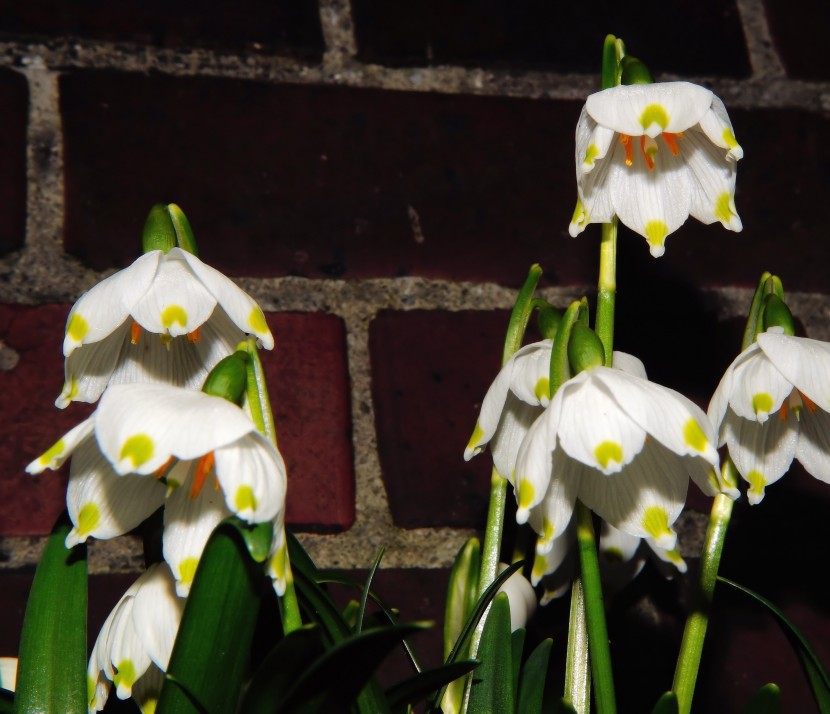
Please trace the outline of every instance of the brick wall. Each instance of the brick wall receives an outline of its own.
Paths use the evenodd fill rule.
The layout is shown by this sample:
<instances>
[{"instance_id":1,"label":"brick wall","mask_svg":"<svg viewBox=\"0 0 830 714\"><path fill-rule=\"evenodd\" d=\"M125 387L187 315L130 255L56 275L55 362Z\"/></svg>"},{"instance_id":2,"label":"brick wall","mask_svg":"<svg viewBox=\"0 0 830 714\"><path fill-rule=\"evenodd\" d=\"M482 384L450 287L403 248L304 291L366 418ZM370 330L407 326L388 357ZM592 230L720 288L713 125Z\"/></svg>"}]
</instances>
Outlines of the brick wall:
<instances>
[{"instance_id":1,"label":"brick wall","mask_svg":"<svg viewBox=\"0 0 830 714\"><path fill-rule=\"evenodd\" d=\"M484 523L489 477L486 459L464 463L461 456L484 392L498 365L507 312L530 263L542 263L544 293L559 306L593 288L598 229L572 240L566 232L574 202L572 133L584 97L596 89L599 52L606 31L615 33L663 79L681 78L706 84L725 100L746 156L739 166L737 204L746 229L738 235L691 222L669 238L666 256L655 262L640 238L623 230L620 238L618 347L641 355L651 376L705 404L739 344L742 315L761 270L779 273L810 336L830 339L830 243L822 210L830 196L830 69L822 51L830 20L825 0L701 0L655 11L650 3L446 2L390 0L235 0L208 13L193 0L71 4L50 0L0 3L0 409L5 427L0 435L0 588L7 614L0 655L15 654L26 593L44 535L63 506L65 475L23 476L23 466L89 410L77 404L60 413L51 406L62 382L60 347L67 310L84 290L137 255L141 225L151 204L179 202L194 225L203 259L237 279L267 311L278 346L265 360L290 480L288 519L321 565L360 571L386 546L381 589L409 618L439 617L448 566L460 544ZM830 613L817 569L830 493L800 472L776 486L757 510L740 503L722 571L781 602L830 660ZM766 680L783 683L786 711L811 711L798 665L772 622L722 592L715 623L729 635L706 651L701 711L732 711ZM645 656L656 669L629 670L621 699L668 685L686 588L648 575L612 607L612 636L633 649L617 654L621 664ZM128 537L91 546L92 624L99 623L141 563L139 541ZM681 543L693 563L707 500L692 493ZM438 660L436 630L422 639L426 661ZM553 604L542 619L561 635L561 607Z\"/></svg>"}]
</instances>

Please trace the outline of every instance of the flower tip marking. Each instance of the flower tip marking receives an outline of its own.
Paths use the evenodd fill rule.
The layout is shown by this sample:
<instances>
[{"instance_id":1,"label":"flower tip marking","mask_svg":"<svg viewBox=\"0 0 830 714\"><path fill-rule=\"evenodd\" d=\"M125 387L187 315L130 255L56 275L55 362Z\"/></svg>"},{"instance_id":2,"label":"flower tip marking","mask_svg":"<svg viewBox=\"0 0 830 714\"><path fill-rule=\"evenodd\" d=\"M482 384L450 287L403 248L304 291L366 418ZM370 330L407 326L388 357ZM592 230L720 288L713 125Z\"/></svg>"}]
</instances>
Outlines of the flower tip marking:
<instances>
[{"instance_id":1,"label":"flower tip marking","mask_svg":"<svg viewBox=\"0 0 830 714\"><path fill-rule=\"evenodd\" d=\"M746 479L751 486L747 491L748 502L752 505L756 505L763 500L765 493L765 489L767 482L764 476L760 472L753 470L746 475Z\"/></svg>"},{"instance_id":2,"label":"flower tip marking","mask_svg":"<svg viewBox=\"0 0 830 714\"><path fill-rule=\"evenodd\" d=\"M149 461L153 456L155 450L153 440L147 434L137 434L126 439L121 449L119 457L119 462L116 466L116 470L121 474L130 473L134 471Z\"/></svg>"},{"instance_id":3,"label":"flower tip marking","mask_svg":"<svg viewBox=\"0 0 830 714\"><path fill-rule=\"evenodd\" d=\"M657 258L662 256L665 252L665 240L669 233L668 225L663 220L651 220L646 223L644 227L644 235L650 247L650 252L653 257Z\"/></svg>"},{"instance_id":4,"label":"flower tip marking","mask_svg":"<svg viewBox=\"0 0 830 714\"><path fill-rule=\"evenodd\" d=\"M613 473L617 473L620 469L624 460L623 446L617 442L609 441L604 441L594 448L594 455L597 462L602 471L607 475Z\"/></svg>"},{"instance_id":5,"label":"flower tip marking","mask_svg":"<svg viewBox=\"0 0 830 714\"><path fill-rule=\"evenodd\" d=\"M773 407L773 401L772 396L767 393L759 392L754 395L752 399L752 407L759 422L762 423L766 422Z\"/></svg>"},{"instance_id":6,"label":"flower tip marking","mask_svg":"<svg viewBox=\"0 0 830 714\"><path fill-rule=\"evenodd\" d=\"M668 515L666 511L663 507L655 505L647 508L644 513L641 524L647 534L654 539L657 545L665 550L671 550L675 548L677 537L676 533L669 527L668 520Z\"/></svg>"}]
</instances>

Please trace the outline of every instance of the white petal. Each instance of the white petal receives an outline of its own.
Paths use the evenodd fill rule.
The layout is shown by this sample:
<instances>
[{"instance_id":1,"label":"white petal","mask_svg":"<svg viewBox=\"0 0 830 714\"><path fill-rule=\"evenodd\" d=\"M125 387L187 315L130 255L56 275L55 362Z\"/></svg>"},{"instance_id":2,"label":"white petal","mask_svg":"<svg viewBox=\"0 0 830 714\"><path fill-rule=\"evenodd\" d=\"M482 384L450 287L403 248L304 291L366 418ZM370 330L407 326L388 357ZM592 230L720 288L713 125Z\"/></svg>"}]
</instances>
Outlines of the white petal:
<instances>
[{"instance_id":1,"label":"white petal","mask_svg":"<svg viewBox=\"0 0 830 714\"><path fill-rule=\"evenodd\" d=\"M799 419L800 434L797 442L795 456L804 467L808 473L826 483L830 483L830 414L822 410L810 411L807 407L803 407Z\"/></svg>"},{"instance_id":2,"label":"white petal","mask_svg":"<svg viewBox=\"0 0 830 714\"><path fill-rule=\"evenodd\" d=\"M642 539L619 530L603 520L601 527L601 531L599 549L599 553L609 560L614 560L618 562L625 562L631 560L634 556L639 548Z\"/></svg>"},{"instance_id":3,"label":"white petal","mask_svg":"<svg viewBox=\"0 0 830 714\"><path fill-rule=\"evenodd\" d=\"M712 95L712 102L710 110L702 117L699 123L701 129L712 143L723 149L727 149L727 154L732 160L737 161L743 157L743 150L736 141L732 125L722 100L717 95Z\"/></svg>"},{"instance_id":4,"label":"white petal","mask_svg":"<svg viewBox=\"0 0 830 714\"><path fill-rule=\"evenodd\" d=\"M132 686L144 673L151 664L151 660L144 650L132 619L132 610L134 603L134 596L124 598L122 605L114 619L109 634L107 646L110 661L116 671L113 678L113 682L116 686L116 693L119 699L126 699L130 697L132 692Z\"/></svg>"},{"instance_id":5,"label":"white petal","mask_svg":"<svg viewBox=\"0 0 830 714\"><path fill-rule=\"evenodd\" d=\"M266 573L272 580L274 590L278 597L282 597L285 593L287 585L287 546L285 537L284 526L282 519L282 513L280 513L274 523L274 528L271 547L269 551L269 556L266 569Z\"/></svg>"},{"instance_id":6,"label":"white petal","mask_svg":"<svg viewBox=\"0 0 830 714\"><path fill-rule=\"evenodd\" d=\"M786 421L776 416L763 423L740 418L730 410L725 419L725 434L730 456L740 474L751 485L746 494L750 503L755 504L763 499L766 486L779 480L789 469L795 454L798 437L798 425L795 419L789 417Z\"/></svg>"},{"instance_id":7,"label":"white petal","mask_svg":"<svg viewBox=\"0 0 830 714\"><path fill-rule=\"evenodd\" d=\"M163 673L152 663L132 688L132 696L139 708L142 714L155 714L158 700L165 678Z\"/></svg>"},{"instance_id":8,"label":"white petal","mask_svg":"<svg viewBox=\"0 0 830 714\"><path fill-rule=\"evenodd\" d=\"M84 440L90 437L93 429L93 418L88 418L73 428L45 452L25 467L26 472L37 475L47 469L57 470Z\"/></svg>"},{"instance_id":9,"label":"white petal","mask_svg":"<svg viewBox=\"0 0 830 714\"><path fill-rule=\"evenodd\" d=\"M230 318L243 332L255 335L265 349L272 349L274 344L273 338L264 318L261 308L249 295L223 274L200 260L192 254L182 251L182 256L187 262L193 272L226 312Z\"/></svg>"},{"instance_id":10,"label":"white petal","mask_svg":"<svg viewBox=\"0 0 830 714\"><path fill-rule=\"evenodd\" d=\"M644 380L648 378L646 372L643 362L638 358L625 352L614 351L612 356L613 368Z\"/></svg>"},{"instance_id":11,"label":"white petal","mask_svg":"<svg viewBox=\"0 0 830 714\"><path fill-rule=\"evenodd\" d=\"M499 425L490 443L494 466L501 476L514 483L515 471L519 448L534 421L540 416L543 411L542 407L529 405L509 393Z\"/></svg>"},{"instance_id":12,"label":"white petal","mask_svg":"<svg viewBox=\"0 0 830 714\"><path fill-rule=\"evenodd\" d=\"M518 451L515 473L515 493L519 508L516 515L517 522L522 523L526 522L532 507L541 502L547 489L551 471L552 459L552 445L555 434L549 425L551 411L549 406L531 426Z\"/></svg>"},{"instance_id":13,"label":"white petal","mask_svg":"<svg viewBox=\"0 0 830 714\"><path fill-rule=\"evenodd\" d=\"M63 350L66 357L79 345L97 342L108 336L119 326L126 321L133 307L147 291L152 283L161 257L161 251L152 251L141 256L130 266L95 285L76 302L69 314Z\"/></svg>"},{"instance_id":14,"label":"white petal","mask_svg":"<svg viewBox=\"0 0 830 714\"><path fill-rule=\"evenodd\" d=\"M539 536L536 547L538 555L548 553L556 541L564 536L572 519L573 511L584 473L590 470L579 462L569 457L561 448L557 448L552 455L550 470L550 479L543 498L539 504L531 509L529 516L529 522Z\"/></svg>"},{"instance_id":15,"label":"white petal","mask_svg":"<svg viewBox=\"0 0 830 714\"><path fill-rule=\"evenodd\" d=\"M242 519L252 523L257 523L272 520L284 507L286 488L286 475L284 462L280 452L262 435L254 430L232 444L215 450L216 474L225 496L227 506Z\"/></svg>"},{"instance_id":16,"label":"white petal","mask_svg":"<svg viewBox=\"0 0 830 714\"><path fill-rule=\"evenodd\" d=\"M581 171L577 171L577 183L579 200L569 228L570 235L574 237L582 231L588 223L601 223L610 222L615 214L610 191L608 190L609 176L612 164L618 154L616 148L619 142L612 142L607 155L603 159L596 162L596 169L585 175Z\"/></svg>"},{"instance_id":17,"label":"white petal","mask_svg":"<svg viewBox=\"0 0 830 714\"><path fill-rule=\"evenodd\" d=\"M154 333L167 334L174 336L187 334L194 331L206 321L216 307L216 300L189 268L188 263L183 259L181 250L173 249L165 255L160 265L153 283L139 302L135 304L131 312L133 317L144 329Z\"/></svg>"},{"instance_id":18,"label":"white petal","mask_svg":"<svg viewBox=\"0 0 830 714\"><path fill-rule=\"evenodd\" d=\"M763 422L780 409L784 401L791 394L793 385L774 365L760 349L750 359L745 359L735 366L733 373L733 386L728 405L740 418Z\"/></svg>"},{"instance_id":19,"label":"white petal","mask_svg":"<svg viewBox=\"0 0 830 714\"><path fill-rule=\"evenodd\" d=\"M583 107L576 129L576 159L577 175L586 174L592 171L595 167L606 155L615 137L614 130L597 124L587 113L587 109Z\"/></svg>"},{"instance_id":20,"label":"white petal","mask_svg":"<svg viewBox=\"0 0 830 714\"><path fill-rule=\"evenodd\" d=\"M617 473L633 459L642 448L646 435L645 431L620 409L616 401L597 378L600 371L620 375L624 373L598 366L591 371L581 373L561 387L556 396L562 393L567 405L563 410L563 416L558 431L561 446L568 455L584 464L600 470L607 474Z\"/></svg>"},{"instance_id":21,"label":"white petal","mask_svg":"<svg viewBox=\"0 0 830 714\"><path fill-rule=\"evenodd\" d=\"M142 584L136 594L132 612L133 622L144 649L154 664L161 670L166 670L186 601L175 594L175 581L167 563L159 563L150 566L142 577Z\"/></svg>"},{"instance_id":22,"label":"white petal","mask_svg":"<svg viewBox=\"0 0 830 714\"><path fill-rule=\"evenodd\" d=\"M781 373L801 392L824 411L830 411L830 344L808 338L789 336L769 331L758 336L758 343L763 351Z\"/></svg>"},{"instance_id":23,"label":"white petal","mask_svg":"<svg viewBox=\"0 0 830 714\"><path fill-rule=\"evenodd\" d=\"M511 632L526 626L527 622L535 611L537 603L535 593L531 584L525 577L520 569L511 575L503 584L498 592L506 594L508 598L511 622ZM505 563L499 563L499 574L508 567Z\"/></svg>"},{"instance_id":24,"label":"white petal","mask_svg":"<svg viewBox=\"0 0 830 714\"><path fill-rule=\"evenodd\" d=\"M693 129L688 132L679 140L683 157L690 170L691 181L690 185L693 190L690 212L693 217L707 225L719 220L725 228L738 232L742 230L742 224L737 212L734 201L736 172L736 163L724 157L723 150L713 144L700 131Z\"/></svg>"},{"instance_id":25,"label":"white petal","mask_svg":"<svg viewBox=\"0 0 830 714\"><path fill-rule=\"evenodd\" d=\"M164 503L166 487L152 477L131 475L119 476L113 470L111 465L101 453L94 439L88 439L79 446L72 459L67 495L67 505L70 517L74 526L67 538L68 548L91 537L107 539L122 535L138 526Z\"/></svg>"},{"instance_id":26,"label":"white petal","mask_svg":"<svg viewBox=\"0 0 830 714\"><path fill-rule=\"evenodd\" d=\"M93 403L98 399L105 389L118 363L122 353L129 344L130 336L130 321L126 321L105 339L91 344L85 344L72 351L65 361L65 377L63 389L55 403L58 408L64 408L74 401Z\"/></svg>"},{"instance_id":27,"label":"white petal","mask_svg":"<svg viewBox=\"0 0 830 714\"><path fill-rule=\"evenodd\" d=\"M662 132L676 133L684 131L700 122L712 105L713 94L705 88L686 82L667 82L661 83L617 86L591 95L587 98L586 108L590 116L601 125L611 128L616 132L636 136L646 134L653 137Z\"/></svg>"},{"instance_id":28,"label":"white petal","mask_svg":"<svg viewBox=\"0 0 830 714\"><path fill-rule=\"evenodd\" d=\"M256 428L242 410L226 400L196 391L161 385L124 384L111 386L104 394L94 415L96 435L101 449L119 473L151 474L167 462L171 455L181 459L193 459L233 442Z\"/></svg>"}]
</instances>

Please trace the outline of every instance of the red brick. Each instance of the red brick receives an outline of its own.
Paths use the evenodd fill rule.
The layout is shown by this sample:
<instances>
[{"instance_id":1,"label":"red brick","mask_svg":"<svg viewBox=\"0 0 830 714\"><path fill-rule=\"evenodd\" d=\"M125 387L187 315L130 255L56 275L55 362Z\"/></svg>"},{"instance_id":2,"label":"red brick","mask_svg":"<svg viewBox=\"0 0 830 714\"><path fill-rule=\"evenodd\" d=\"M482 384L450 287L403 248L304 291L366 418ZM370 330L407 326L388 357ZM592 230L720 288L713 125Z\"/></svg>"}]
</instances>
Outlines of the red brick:
<instances>
[{"instance_id":1,"label":"red brick","mask_svg":"<svg viewBox=\"0 0 830 714\"><path fill-rule=\"evenodd\" d=\"M824 81L830 80L830 69L826 56L826 39L830 30L830 6L823 0L764 0L771 33L775 47L781 56L789 76L796 78Z\"/></svg>"},{"instance_id":2,"label":"red brick","mask_svg":"<svg viewBox=\"0 0 830 714\"><path fill-rule=\"evenodd\" d=\"M346 359L345 326L341 319L332 315L276 313L266 316L276 341L274 353L260 352L268 380L280 449L286 461L288 476L287 521L296 529L322 531L344 530L352 525L355 515L353 458L351 440L350 391Z\"/></svg>"},{"instance_id":3,"label":"red brick","mask_svg":"<svg viewBox=\"0 0 830 714\"><path fill-rule=\"evenodd\" d=\"M552 3L541 0L514 0L508 3L466 1L447 3L436 0L413 3L402 0L352 0L361 59L384 64L457 64L548 69L564 72L599 73L603 43L606 33L611 30L625 41L630 52L646 61L653 71L695 75L749 76L750 68L735 0L704 0L673 8L671 19L644 0L625 3L600 2ZM688 41L678 42L677 30L681 29Z\"/></svg>"},{"instance_id":4,"label":"red brick","mask_svg":"<svg viewBox=\"0 0 830 714\"><path fill-rule=\"evenodd\" d=\"M269 381L280 445L289 472L288 522L302 528L327 531L349 528L354 518L354 483L350 434L349 391L345 355L344 325L339 318L323 315L267 315L278 344L274 353L261 353ZM7 467L7 477L0 482L0 535L47 534L65 505L66 466L56 475L50 472L33 477L25 474L23 468L93 410L93 406L76 403L61 411L53 406L63 380L62 335L69 307L61 304L36 307L0 305L0 339L19 354L19 361L13 369L0 371L0 408L6 427L0 437L0 459Z\"/></svg>"},{"instance_id":5,"label":"red brick","mask_svg":"<svg viewBox=\"0 0 830 714\"><path fill-rule=\"evenodd\" d=\"M115 5L104 3L81 3L69 5L58 0L31 0L24 4L3 0L0 4L0 36L15 39L20 37L81 38L149 44L175 48L192 46L260 53L294 54L319 59L324 48L317 4L311 0L277 0L273 2L245 0L212 4L209 11L198 0L125 0Z\"/></svg>"},{"instance_id":6,"label":"red brick","mask_svg":"<svg viewBox=\"0 0 830 714\"><path fill-rule=\"evenodd\" d=\"M26 80L20 73L3 68L0 72L0 215L4 216L0 224L0 256L22 247L25 234L26 206L26 132L28 108L28 88Z\"/></svg>"}]
</instances>

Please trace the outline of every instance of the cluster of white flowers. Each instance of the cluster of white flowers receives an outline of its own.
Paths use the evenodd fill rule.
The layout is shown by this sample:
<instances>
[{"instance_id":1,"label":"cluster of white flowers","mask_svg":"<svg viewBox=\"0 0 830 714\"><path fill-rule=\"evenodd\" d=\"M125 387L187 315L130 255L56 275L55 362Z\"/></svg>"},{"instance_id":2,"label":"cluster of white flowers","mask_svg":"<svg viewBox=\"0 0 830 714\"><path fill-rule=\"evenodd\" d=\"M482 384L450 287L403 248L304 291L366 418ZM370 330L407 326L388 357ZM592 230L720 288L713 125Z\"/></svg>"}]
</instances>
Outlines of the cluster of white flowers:
<instances>
[{"instance_id":1,"label":"cluster of white flowers","mask_svg":"<svg viewBox=\"0 0 830 714\"><path fill-rule=\"evenodd\" d=\"M217 524L232 513L249 523L272 522L274 533L267 570L279 595L285 591L284 552L285 465L278 449L258 430L245 411L229 401L199 391L211 369L251 334L265 349L273 348L273 338L258 303L226 277L181 248L146 252L127 268L98 283L78 300L69 314L64 342L65 384L55 404L62 409L74 401L99 402L96 411L27 467L29 474L58 468L71 456L67 506L73 526L66 540L67 549L90 538L107 539L127 533L164 505L163 555L166 562L149 567L118 603L98 636L89 664L90 712L103 710L113 681L119 698L134 697L144 712L153 710L187 595L206 542Z\"/></svg>"}]
</instances>

